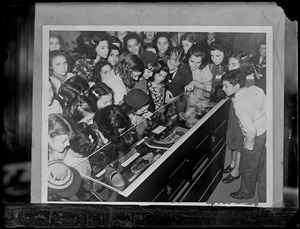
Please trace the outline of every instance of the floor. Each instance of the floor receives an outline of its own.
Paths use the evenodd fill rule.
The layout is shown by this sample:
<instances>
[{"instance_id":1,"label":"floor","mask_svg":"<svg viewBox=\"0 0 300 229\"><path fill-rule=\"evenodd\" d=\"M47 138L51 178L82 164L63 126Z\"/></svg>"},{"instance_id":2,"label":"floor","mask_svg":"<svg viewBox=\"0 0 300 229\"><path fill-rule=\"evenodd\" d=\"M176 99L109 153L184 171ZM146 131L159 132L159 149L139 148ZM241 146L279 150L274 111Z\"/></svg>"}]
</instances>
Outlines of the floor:
<instances>
[{"instance_id":1,"label":"floor","mask_svg":"<svg viewBox=\"0 0 300 229\"><path fill-rule=\"evenodd\" d=\"M227 184L225 184L220 181L218 185L215 190L210 197L207 202L214 205L232 204L236 205L237 204L251 204L256 203L258 202L257 193L255 195L253 199L245 200L237 200L230 197L230 193L238 190L240 186L241 180L241 178L237 179L239 180L235 180L231 183ZM231 155L230 151L227 150L225 156L225 161L224 166L225 168L230 164L231 160ZM224 178L229 174L223 174L223 178Z\"/></svg>"}]
</instances>

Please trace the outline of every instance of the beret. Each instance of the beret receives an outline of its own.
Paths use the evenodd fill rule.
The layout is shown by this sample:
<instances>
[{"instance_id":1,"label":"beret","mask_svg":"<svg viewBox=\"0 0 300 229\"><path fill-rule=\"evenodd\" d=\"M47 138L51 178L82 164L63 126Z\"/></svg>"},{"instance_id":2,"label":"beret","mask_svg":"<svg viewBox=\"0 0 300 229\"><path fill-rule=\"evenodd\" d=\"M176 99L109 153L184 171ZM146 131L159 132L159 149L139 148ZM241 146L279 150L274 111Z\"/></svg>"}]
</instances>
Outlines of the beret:
<instances>
[{"instance_id":1,"label":"beret","mask_svg":"<svg viewBox=\"0 0 300 229\"><path fill-rule=\"evenodd\" d=\"M135 88L130 91L129 91L127 95L125 95L124 100L125 103L133 107L141 107L146 104L149 100L149 97L143 90Z\"/></svg>"},{"instance_id":2,"label":"beret","mask_svg":"<svg viewBox=\"0 0 300 229\"><path fill-rule=\"evenodd\" d=\"M147 64L151 63L149 64L154 64L158 62L158 58L157 57L153 52L149 51L144 51L140 54L140 58L146 66Z\"/></svg>"}]
</instances>

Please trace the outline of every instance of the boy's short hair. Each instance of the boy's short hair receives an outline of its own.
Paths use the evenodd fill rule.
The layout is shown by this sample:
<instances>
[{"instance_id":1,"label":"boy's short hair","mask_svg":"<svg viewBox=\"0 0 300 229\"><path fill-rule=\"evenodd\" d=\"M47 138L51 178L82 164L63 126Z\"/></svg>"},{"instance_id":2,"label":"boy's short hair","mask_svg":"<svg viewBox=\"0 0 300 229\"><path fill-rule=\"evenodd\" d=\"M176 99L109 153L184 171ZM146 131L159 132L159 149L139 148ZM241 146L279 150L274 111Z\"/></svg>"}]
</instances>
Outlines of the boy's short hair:
<instances>
[{"instance_id":1,"label":"boy's short hair","mask_svg":"<svg viewBox=\"0 0 300 229\"><path fill-rule=\"evenodd\" d=\"M234 85L239 84L242 89L245 85L246 81L246 76L245 72L240 69L237 69L229 71L222 76L222 81L229 81L230 84Z\"/></svg>"},{"instance_id":2,"label":"boy's short hair","mask_svg":"<svg viewBox=\"0 0 300 229\"><path fill-rule=\"evenodd\" d=\"M123 38L124 42L124 46L127 47L127 41L131 39L136 39L138 43L141 43L141 37L135 32L128 32L128 34Z\"/></svg>"}]
</instances>

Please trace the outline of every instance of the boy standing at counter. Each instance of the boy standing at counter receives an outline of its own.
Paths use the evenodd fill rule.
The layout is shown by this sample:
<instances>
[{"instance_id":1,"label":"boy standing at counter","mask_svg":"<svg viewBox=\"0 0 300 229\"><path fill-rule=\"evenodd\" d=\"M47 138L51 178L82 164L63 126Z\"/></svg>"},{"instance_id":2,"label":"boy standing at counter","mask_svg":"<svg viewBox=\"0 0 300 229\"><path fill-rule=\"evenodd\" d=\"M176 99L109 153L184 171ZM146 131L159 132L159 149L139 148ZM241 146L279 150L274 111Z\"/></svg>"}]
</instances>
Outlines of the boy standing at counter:
<instances>
[{"instance_id":1,"label":"boy standing at counter","mask_svg":"<svg viewBox=\"0 0 300 229\"><path fill-rule=\"evenodd\" d=\"M266 202L266 146L265 148L266 140L266 114L265 110L266 106L265 101L265 94L263 90L256 86L251 86L247 88L244 87L246 80L246 76L241 69L233 70L222 76L223 90L227 96L232 96L233 107L244 136L243 148L241 154L240 170L241 176L241 185L238 191L229 194L231 197L237 199L250 199L255 196L256 182L258 182L258 198L260 202Z\"/></svg>"}]
</instances>

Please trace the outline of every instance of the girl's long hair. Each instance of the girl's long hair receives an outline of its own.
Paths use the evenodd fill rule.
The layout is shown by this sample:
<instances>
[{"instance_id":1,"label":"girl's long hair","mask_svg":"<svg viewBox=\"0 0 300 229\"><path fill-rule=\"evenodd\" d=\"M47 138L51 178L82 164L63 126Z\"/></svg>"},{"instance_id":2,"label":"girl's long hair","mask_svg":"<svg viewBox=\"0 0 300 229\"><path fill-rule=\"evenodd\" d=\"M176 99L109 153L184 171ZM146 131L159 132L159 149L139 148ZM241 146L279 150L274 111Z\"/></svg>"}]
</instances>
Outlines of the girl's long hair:
<instances>
[{"instance_id":1,"label":"girl's long hair","mask_svg":"<svg viewBox=\"0 0 300 229\"><path fill-rule=\"evenodd\" d=\"M136 55L128 52L125 52L120 55L120 57L119 61L116 65L114 69L115 73L116 74L120 76L123 81L124 85L129 88L133 88L134 84L135 86L135 81L132 76L132 72L135 71L143 73L144 71L144 65L141 59Z\"/></svg>"},{"instance_id":2,"label":"girl's long hair","mask_svg":"<svg viewBox=\"0 0 300 229\"><path fill-rule=\"evenodd\" d=\"M202 45L197 44L193 44L188 51L186 55L186 63L187 67L189 63L189 58L193 55L197 57L201 57L201 63L199 67L200 70L206 67L208 63L207 57L206 55L206 51L200 46Z\"/></svg>"}]
</instances>

